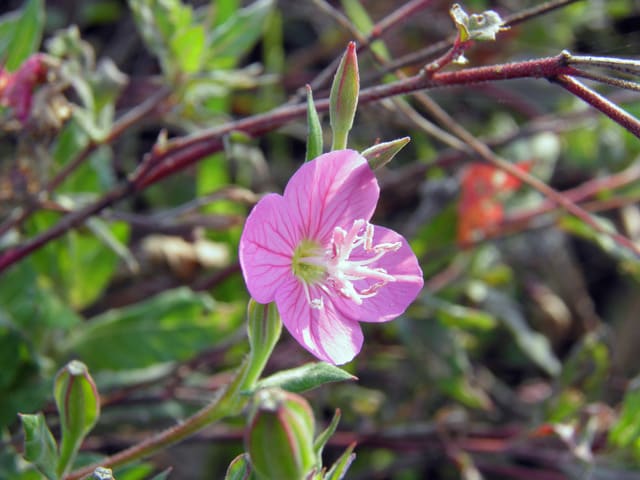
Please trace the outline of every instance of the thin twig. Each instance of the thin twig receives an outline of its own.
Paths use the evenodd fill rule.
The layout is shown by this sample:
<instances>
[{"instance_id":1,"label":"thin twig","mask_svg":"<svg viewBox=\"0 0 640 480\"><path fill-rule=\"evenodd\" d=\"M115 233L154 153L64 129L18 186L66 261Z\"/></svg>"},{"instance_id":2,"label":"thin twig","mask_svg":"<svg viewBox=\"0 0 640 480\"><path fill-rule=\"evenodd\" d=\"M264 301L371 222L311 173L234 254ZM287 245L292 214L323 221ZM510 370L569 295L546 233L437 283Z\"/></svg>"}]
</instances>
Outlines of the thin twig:
<instances>
[{"instance_id":1,"label":"thin twig","mask_svg":"<svg viewBox=\"0 0 640 480\"><path fill-rule=\"evenodd\" d=\"M20 245L8 248L0 256L0 272L44 245L84 222L88 218L118 201L188 167L210 154L222 150L224 136L234 131L240 131L252 135L260 135L273 130L293 120L306 115L306 103L276 109L269 112L233 122L189 136L168 141L161 151L151 151L144 167L130 177L126 183L117 187L96 202L66 216L49 229ZM433 76L419 75L395 82L362 90L359 101L361 105L393 96L411 93L421 90L457 85L469 85L481 82L523 78L552 78L580 73L566 63L566 58L563 54L552 57L500 65L473 68L452 72L437 72ZM529 176L529 180L540 184L538 189L552 198L556 191ZM327 111L329 107L328 99L322 99L315 104L319 112ZM523 172L504 161L506 171L513 170L516 177L522 179ZM575 210L575 204L559 201L561 205ZM583 218L587 212L579 211Z\"/></svg>"},{"instance_id":2,"label":"thin twig","mask_svg":"<svg viewBox=\"0 0 640 480\"><path fill-rule=\"evenodd\" d=\"M494 154L490 148L471 134L436 103L425 95L421 102L428 108L430 113L448 130L457 136L471 147L482 159L519 179L541 193L548 199L563 207L568 212L580 219L595 231L609 236L620 245L628 249L637 255L640 255L640 247L626 237L605 227L597 221L586 211L577 205L570 199L540 180ZM583 93L587 101L629 130L635 133L630 127L634 124L625 121L628 114L612 103L607 101L606 110L602 103L596 103L590 94ZM572 78L565 75L561 75L559 81L563 84ZM631 117L636 124L640 127L640 122Z\"/></svg>"},{"instance_id":3,"label":"thin twig","mask_svg":"<svg viewBox=\"0 0 640 480\"><path fill-rule=\"evenodd\" d=\"M371 43L380 37L389 30L408 18L422 10L431 4L434 0L412 0L395 10L389 15L385 17L373 26L369 35L364 38L360 33L351 23L346 17L324 0L314 0L314 3L351 33L358 44L356 52L359 54L370 47ZM328 84L337 68L341 57L337 56L334 60L322 70L310 84L312 90L317 90ZM306 97L306 88L301 88L296 94L289 103L297 103Z\"/></svg>"},{"instance_id":4,"label":"thin twig","mask_svg":"<svg viewBox=\"0 0 640 480\"><path fill-rule=\"evenodd\" d=\"M362 79L363 84L378 80L388 73L411 65L422 64L426 63L436 55L440 54L451 47L455 40L456 36L455 34L446 39L430 45L424 49L401 57L390 63L378 72ZM504 26L513 26L535 18L571 4L585 0L553 0L542 4L505 17L504 22Z\"/></svg>"},{"instance_id":5,"label":"thin twig","mask_svg":"<svg viewBox=\"0 0 640 480\"><path fill-rule=\"evenodd\" d=\"M574 95L580 98L622 126L637 137L640 138L640 121L615 104L569 75L562 74L551 78L552 80L560 85Z\"/></svg>"}]
</instances>

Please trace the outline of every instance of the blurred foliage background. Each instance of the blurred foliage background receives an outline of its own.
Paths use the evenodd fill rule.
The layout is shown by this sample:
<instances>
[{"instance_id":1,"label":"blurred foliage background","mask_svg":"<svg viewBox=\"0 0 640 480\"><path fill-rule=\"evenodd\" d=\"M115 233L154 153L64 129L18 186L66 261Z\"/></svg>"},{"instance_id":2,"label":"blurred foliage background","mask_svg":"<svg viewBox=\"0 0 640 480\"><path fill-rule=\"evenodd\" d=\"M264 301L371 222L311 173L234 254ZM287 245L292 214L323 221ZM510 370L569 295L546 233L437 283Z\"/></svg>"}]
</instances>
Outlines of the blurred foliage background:
<instances>
[{"instance_id":1,"label":"blurred foliage background","mask_svg":"<svg viewBox=\"0 0 640 480\"><path fill-rule=\"evenodd\" d=\"M348 479L640 478L640 400L637 357L640 265L637 259L578 220L553 209L541 210L545 199L527 187L493 184L497 170L484 180L473 167L478 160L429 127L432 117L411 95L400 101L387 100L360 107L349 146L360 151L377 141L409 135L413 141L378 175L383 191L375 220L408 236L425 270L426 288L405 316L390 324L365 327L366 347L348 368L359 381L332 385L307 394L319 420L327 423L337 407L344 417L325 453L330 459L355 440L357 457ZM279 191L304 158L306 123L301 120L255 138L235 133L226 137L224 149L103 211L0 274L0 479L40 479L15 453L21 449L17 413L44 410L55 433L51 388L55 372L73 357L86 363L97 382L103 404L100 422L84 445L83 461L118 451L197 410L222 385L247 350L243 318L248 298L235 257L243 219L260 192ZM16 104L3 103L0 145L0 249L9 248L47 230L69 212L94 202L123 182L165 140L266 111L301 97L300 90L342 53L353 32L331 14L328 4L364 36L403 3L374 0L310 1L49 0L7 0L0 21L0 54L7 72L16 72L35 51L45 52L48 77L35 85L27 119L16 118ZM633 240L640 241L639 139L545 80L524 80L436 90L428 94L458 122L502 155L562 192L599 181L579 202ZM466 53L470 67L554 55L566 48L574 53L634 57L640 44L640 3L632 0L578 1L510 28L494 42L479 44ZM119 480L141 479L172 465L171 479L222 478L229 461L242 450L242 420L209 429L145 463L115 472ZM439 0L401 22L370 47L388 62L418 52L454 34L447 1ZM387 71L365 50L359 54L362 87L393 81L396 75L416 73L431 57ZM286 334L275 350L267 372L298 366L312 359ZM522 0L464 1L470 13L495 8L504 18L545 2ZM638 114L638 94L600 86L601 92ZM470 208L464 197L485 187L492 212ZM314 90L316 99L328 96L327 82ZM14 221L25 209L30 213L22 222ZM75 160L78 167L60 175Z\"/></svg>"}]
</instances>

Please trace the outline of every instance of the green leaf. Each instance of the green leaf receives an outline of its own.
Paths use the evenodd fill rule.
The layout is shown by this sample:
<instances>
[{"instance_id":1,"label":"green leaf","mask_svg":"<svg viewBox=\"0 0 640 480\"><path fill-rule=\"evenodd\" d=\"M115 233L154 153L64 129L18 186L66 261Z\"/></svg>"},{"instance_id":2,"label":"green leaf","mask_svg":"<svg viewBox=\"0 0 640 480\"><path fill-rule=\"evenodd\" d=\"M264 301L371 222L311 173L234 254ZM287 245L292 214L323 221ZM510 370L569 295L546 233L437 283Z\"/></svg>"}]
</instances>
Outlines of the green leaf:
<instances>
[{"instance_id":1,"label":"green leaf","mask_svg":"<svg viewBox=\"0 0 640 480\"><path fill-rule=\"evenodd\" d=\"M206 38L204 26L200 25L194 25L180 31L173 36L170 41L170 47L173 55L176 59L179 69L186 74L198 72L202 64Z\"/></svg>"},{"instance_id":2,"label":"green leaf","mask_svg":"<svg viewBox=\"0 0 640 480\"><path fill-rule=\"evenodd\" d=\"M489 312L502 322L505 327L511 332L520 350L524 353L535 363L550 375L554 376L560 373L561 365L554 353L548 340L545 336L531 329L527 323L524 316L515 302L505 294L499 291L483 285L477 285L471 288L477 290L483 298L481 302L483 309Z\"/></svg>"},{"instance_id":3,"label":"green leaf","mask_svg":"<svg viewBox=\"0 0 640 480\"><path fill-rule=\"evenodd\" d=\"M330 423L325 430L320 433L316 438L314 442L314 449L318 458L318 464L322 464L321 459L322 452L325 446L331 437L335 432L339 423L341 416L341 411L337 408Z\"/></svg>"},{"instance_id":4,"label":"green leaf","mask_svg":"<svg viewBox=\"0 0 640 480\"><path fill-rule=\"evenodd\" d=\"M451 327L466 329L482 330L484 331L493 329L497 325L497 320L490 314L481 310L476 309L450 303L432 296L424 295L423 298L425 304L435 309L435 314L442 324Z\"/></svg>"},{"instance_id":5,"label":"green leaf","mask_svg":"<svg viewBox=\"0 0 640 480\"><path fill-rule=\"evenodd\" d=\"M450 15L454 22L458 31L460 41L464 42L472 40L487 41L493 41L499 32L506 29L504 22L498 13L492 10L485 11L480 14L474 14L468 15L459 4L454 4L450 11Z\"/></svg>"},{"instance_id":6,"label":"green leaf","mask_svg":"<svg viewBox=\"0 0 640 480\"><path fill-rule=\"evenodd\" d=\"M356 380L357 378L342 369L324 362L317 362L308 364L292 369L279 372L268 377L258 382L256 388L279 387L288 391L298 393L313 389L327 383L351 380Z\"/></svg>"},{"instance_id":7,"label":"green leaf","mask_svg":"<svg viewBox=\"0 0 640 480\"><path fill-rule=\"evenodd\" d=\"M207 49L207 64L211 67L220 67L229 68L235 66L239 58L251 49L262 33L265 21L273 6L273 0L258 0L247 7L239 10L226 21L214 29L209 35Z\"/></svg>"},{"instance_id":8,"label":"green leaf","mask_svg":"<svg viewBox=\"0 0 640 480\"><path fill-rule=\"evenodd\" d=\"M611 236L597 231L582 220L568 215L561 218L559 222L559 227L576 236L592 242L613 258L619 261L621 269L634 275L636 278L640 278L640 261L636 255L628 249L615 242ZM611 220L592 214L592 218L600 225L612 233L616 233L616 228Z\"/></svg>"},{"instance_id":9,"label":"green leaf","mask_svg":"<svg viewBox=\"0 0 640 480\"><path fill-rule=\"evenodd\" d=\"M56 474L56 466L58 461L57 446L55 440L46 423L44 415L41 412L37 414L20 414L24 436L24 455L25 459L32 463L50 480L55 480L58 478Z\"/></svg>"},{"instance_id":10,"label":"green leaf","mask_svg":"<svg viewBox=\"0 0 640 480\"><path fill-rule=\"evenodd\" d=\"M232 327L230 320L237 320L241 314L238 308L221 304L215 304L211 298L203 294L197 294L187 288L179 288L161 294L132 306L124 308L111 310L86 322L74 330L63 347L65 351L76 352L92 370L108 369L115 370L141 368L164 362L185 360L220 341L226 330Z\"/></svg>"},{"instance_id":11,"label":"green leaf","mask_svg":"<svg viewBox=\"0 0 640 480\"><path fill-rule=\"evenodd\" d=\"M640 415L640 377L636 377L629 384L623 400L621 412L618 420L614 426L610 429L608 441L613 445L622 448L630 448L636 457L640 458L640 423L638 419Z\"/></svg>"},{"instance_id":12,"label":"green leaf","mask_svg":"<svg viewBox=\"0 0 640 480\"><path fill-rule=\"evenodd\" d=\"M28 0L13 28L13 32L8 51L4 52L0 52L1 56L7 55L5 66L9 71L15 70L33 53L38 49L43 33L45 17L44 0Z\"/></svg>"},{"instance_id":13,"label":"green leaf","mask_svg":"<svg viewBox=\"0 0 640 480\"><path fill-rule=\"evenodd\" d=\"M365 6L363 6L360 0L342 0L342 5L346 15L352 21L355 26L362 34L367 35L371 34L374 25ZM385 60L390 60L390 54L383 41L379 40L375 40L369 47L378 55Z\"/></svg>"},{"instance_id":14,"label":"green leaf","mask_svg":"<svg viewBox=\"0 0 640 480\"><path fill-rule=\"evenodd\" d=\"M51 289L55 289L59 296L73 307L81 308L91 303L100 295L112 276L118 264L120 252L114 251L114 241L123 245L128 237L129 226L123 222L117 222L109 225L93 223L93 227L107 229L100 233L99 237L95 235L90 230L75 230L56 242L51 242L32 256L34 264L40 273L46 278ZM45 212L40 215L34 215L31 220L34 230L40 231L50 225L53 219ZM108 230L111 234L106 246L102 243Z\"/></svg>"},{"instance_id":15,"label":"green leaf","mask_svg":"<svg viewBox=\"0 0 640 480\"><path fill-rule=\"evenodd\" d=\"M307 84L307 124L308 134L306 148L306 161L309 161L321 155L323 150L323 138L322 129L317 111L314 102L311 87Z\"/></svg>"},{"instance_id":16,"label":"green leaf","mask_svg":"<svg viewBox=\"0 0 640 480\"><path fill-rule=\"evenodd\" d=\"M67 329L81 322L80 317L61 300L36 270L32 259L20 263L1 275L0 276L0 326L4 321L10 323L16 330L23 333L32 342L37 343L40 338L40 334L51 328Z\"/></svg>"},{"instance_id":17,"label":"green leaf","mask_svg":"<svg viewBox=\"0 0 640 480\"><path fill-rule=\"evenodd\" d=\"M422 373L428 382L432 383L443 392L468 407L488 409L492 402L485 392L473 384L473 373L470 361L461 339L454 330L444 325L439 321L429 321L411 324L405 323L403 331L404 340L410 348L411 355L423 366L424 372L416 369L416 374Z\"/></svg>"},{"instance_id":18,"label":"green leaf","mask_svg":"<svg viewBox=\"0 0 640 480\"><path fill-rule=\"evenodd\" d=\"M355 443L348 447L332 466L325 476L323 480L342 480L345 476L349 468L354 460L356 456L353 452L355 447Z\"/></svg>"},{"instance_id":19,"label":"green leaf","mask_svg":"<svg viewBox=\"0 0 640 480\"><path fill-rule=\"evenodd\" d=\"M225 479L223 480L249 480L251 477L251 466L248 454L244 453L237 456L230 464L226 472Z\"/></svg>"}]
</instances>

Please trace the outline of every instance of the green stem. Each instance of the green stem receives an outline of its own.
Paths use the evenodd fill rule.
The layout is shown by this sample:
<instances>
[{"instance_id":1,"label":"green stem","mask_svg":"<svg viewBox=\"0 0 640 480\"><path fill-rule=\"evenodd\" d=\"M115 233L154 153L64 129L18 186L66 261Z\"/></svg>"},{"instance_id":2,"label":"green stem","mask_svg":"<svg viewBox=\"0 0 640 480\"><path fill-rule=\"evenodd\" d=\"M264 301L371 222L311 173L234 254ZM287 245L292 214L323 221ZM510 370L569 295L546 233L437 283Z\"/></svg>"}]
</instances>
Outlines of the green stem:
<instances>
[{"instance_id":1,"label":"green stem","mask_svg":"<svg viewBox=\"0 0 640 480\"><path fill-rule=\"evenodd\" d=\"M344 130L338 130L333 132L333 137L331 151L346 149L348 141L348 131Z\"/></svg>"}]
</instances>

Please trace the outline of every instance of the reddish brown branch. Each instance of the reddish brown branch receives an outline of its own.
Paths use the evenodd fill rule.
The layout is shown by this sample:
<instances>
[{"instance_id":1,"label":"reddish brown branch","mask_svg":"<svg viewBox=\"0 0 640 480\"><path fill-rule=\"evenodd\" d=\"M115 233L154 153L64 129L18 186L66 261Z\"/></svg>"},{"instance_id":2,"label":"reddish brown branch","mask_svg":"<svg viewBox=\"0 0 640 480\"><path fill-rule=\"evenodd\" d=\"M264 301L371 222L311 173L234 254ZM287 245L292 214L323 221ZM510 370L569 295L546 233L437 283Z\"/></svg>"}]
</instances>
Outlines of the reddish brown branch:
<instances>
[{"instance_id":1,"label":"reddish brown branch","mask_svg":"<svg viewBox=\"0 0 640 480\"><path fill-rule=\"evenodd\" d=\"M224 137L234 131L240 131L255 136L271 131L306 114L306 104L296 104L234 122L187 137L179 138L168 142L161 151L153 151L140 169L134 173L127 183L116 188L94 203L64 217L54 226L21 245L9 248L0 255L0 273L42 246L81 224L88 218L133 193L140 191L164 178L182 170L208 155L222 150ZM389 84L372 87L361 91L360 104L370 103L386 98L427 89L458 85L468 85L483 82L522 78L560 78L563 83L567 75L580 75L580 71L567 65L565 53L557 56L528 61L468 69L452 72L439 72L430 76L422 74ZM565 198L553 198L553 190L540 181L537 189L582 219L586 214ZM592 105L612 117L617 113L611 103L593 100ZM613 233L614 238L621 244L637 253L639 249L626 238ZM500 166L533 186L530 176L524 179L521 170L509 171L510 164ZM317 111L327 111L329 106L328 98L316 102ZM584 95L583 90L576 89L576 94ZM639 134L640 130L634 128L632 133ZM624 121L624 127L632 124Z\"/></svg>"}]
</instances>

